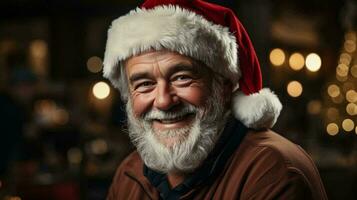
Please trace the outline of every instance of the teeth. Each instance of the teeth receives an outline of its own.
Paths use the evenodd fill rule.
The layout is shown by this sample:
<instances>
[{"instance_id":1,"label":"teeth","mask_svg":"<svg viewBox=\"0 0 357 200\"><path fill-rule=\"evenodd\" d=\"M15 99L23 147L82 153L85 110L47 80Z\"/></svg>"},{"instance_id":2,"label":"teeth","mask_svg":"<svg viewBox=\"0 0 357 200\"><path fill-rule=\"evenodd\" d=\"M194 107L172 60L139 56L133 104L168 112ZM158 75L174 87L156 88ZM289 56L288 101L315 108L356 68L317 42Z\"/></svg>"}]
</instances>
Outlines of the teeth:
<instances>
[{"instance_id":1,"label":"teeth","mask_svg":"<svg viewBox=\"0 0 357 200\"><path fill-rule=\"evenodd\" d=\"M182 117L178 117L180 118L170 119L163 119L159 120L160 122L165 124L168 123L172 123L178 121L182 119Z\"/></svg>"}]
</instances>

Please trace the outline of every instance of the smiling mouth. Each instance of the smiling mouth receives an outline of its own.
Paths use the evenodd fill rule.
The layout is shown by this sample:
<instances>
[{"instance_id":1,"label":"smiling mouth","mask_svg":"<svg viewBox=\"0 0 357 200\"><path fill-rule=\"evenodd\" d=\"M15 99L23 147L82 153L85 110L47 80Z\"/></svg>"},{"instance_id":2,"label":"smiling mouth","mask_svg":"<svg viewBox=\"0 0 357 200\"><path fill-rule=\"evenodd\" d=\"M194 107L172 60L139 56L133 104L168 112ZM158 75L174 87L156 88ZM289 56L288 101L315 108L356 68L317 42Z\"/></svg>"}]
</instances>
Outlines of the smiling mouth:
<instances>
[{"instance_id":1,"label":"smiling mouth","mask_svg":"<svg viewBox=\"0 0 357 200\"><path fill-rule=\"evenodd\" d=\"M194 114L192 113L188 113L188 114L178 117L171 119L156 119L152 120L163 124L170 124L179 122L187 119L192 119L190 118L194 116Z\"/></svg>"}]
</instances>

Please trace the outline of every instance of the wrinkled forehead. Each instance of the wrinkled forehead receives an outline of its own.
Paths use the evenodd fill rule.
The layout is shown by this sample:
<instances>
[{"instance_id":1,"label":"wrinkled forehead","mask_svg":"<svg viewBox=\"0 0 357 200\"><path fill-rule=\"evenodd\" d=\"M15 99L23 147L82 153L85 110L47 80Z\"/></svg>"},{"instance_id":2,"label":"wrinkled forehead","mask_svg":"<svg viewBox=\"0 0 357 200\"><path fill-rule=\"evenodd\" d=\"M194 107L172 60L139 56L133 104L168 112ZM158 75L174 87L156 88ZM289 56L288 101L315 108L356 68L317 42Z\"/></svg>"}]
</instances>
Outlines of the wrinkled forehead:
<instances>
[{"instance_id":1,"label":"wrinkled forehead","mask_svg":"<svg viewBox=\"0 0 357 200\"><path fill-rule=\"evenodd\" d=\"M161 67L170 67L175 66L188 67L192 67L193 70L198 72L205 73L213 71L202 62L188 56L180 54L180 53L168 50L149 50L134 56L130 57L123 62L123 66L126 70L133 68L138 69L153 65L157 65Z\"/></svg>"}]
</instances>

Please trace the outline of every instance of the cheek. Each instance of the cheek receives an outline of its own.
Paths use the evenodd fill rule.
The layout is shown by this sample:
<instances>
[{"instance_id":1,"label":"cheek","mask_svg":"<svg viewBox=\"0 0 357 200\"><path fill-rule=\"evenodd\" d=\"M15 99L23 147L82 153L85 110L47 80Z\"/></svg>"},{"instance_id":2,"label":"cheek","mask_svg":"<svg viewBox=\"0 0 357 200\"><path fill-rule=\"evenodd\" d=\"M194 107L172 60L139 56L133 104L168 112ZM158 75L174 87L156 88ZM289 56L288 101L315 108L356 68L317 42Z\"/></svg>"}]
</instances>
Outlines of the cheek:
<instances>
[{"instance_id":1,"label":"cheek","mask_svg":"<svg viewBox=\"0 0 357 200\"><path fill-rule=\"evenodd\" d=\"M135 117L139 117L143 114L148 110L149 110L152 104L154 97L155 96L151 93L147 93L149 94L132 94L132 106Z\"/></svg>"},{"instance_id":2,"label":"cheek","mask_svg":"<svg viewBox=\"0 0 357 200\"><path fill-rule=\"evenodd\" d=\"M181 100L189 103L196 106L200 107L204 106L204 105L209 93L207 89L201 86L190 86L192 87L182 88L176 89L177 95Z\"/></svg>"}]
</instances>

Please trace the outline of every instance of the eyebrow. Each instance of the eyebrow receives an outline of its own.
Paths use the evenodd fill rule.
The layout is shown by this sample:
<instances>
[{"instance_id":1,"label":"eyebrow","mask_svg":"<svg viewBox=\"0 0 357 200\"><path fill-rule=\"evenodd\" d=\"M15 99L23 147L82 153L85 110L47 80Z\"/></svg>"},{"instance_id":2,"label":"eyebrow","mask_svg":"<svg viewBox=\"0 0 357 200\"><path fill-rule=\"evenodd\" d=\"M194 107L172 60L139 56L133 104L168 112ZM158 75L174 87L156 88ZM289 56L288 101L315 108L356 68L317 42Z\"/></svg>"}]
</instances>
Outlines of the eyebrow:
<instances>
[{"instance_id":1,"label":"eyebrow","mask_svg":"<svg viewBox=\"0 0 357 200\"><path fill-rule=\"evenodd\" d=\"M176 66L170 67L170 68L167 72L168 76L170 76L175 73L179 71L189 71L193 72L193 74L197 75L200 67L195 63L191 63L194 65L189 65L186 63L178 63L174 65ZM152 76L150 73L146 72L136 72L138 73L133 73L129 78L130 83L132 83L138 80L149 77L153 77Z\"/></svg>"}]
</instances>

